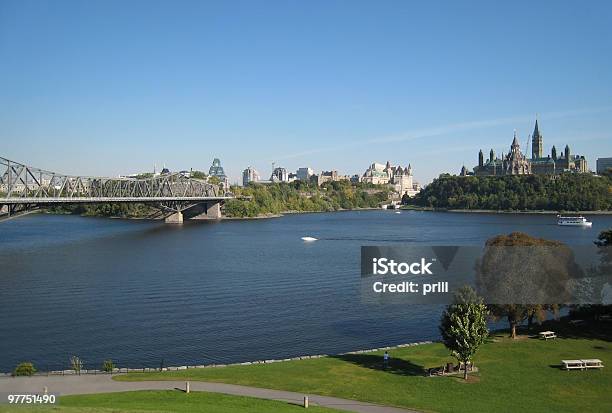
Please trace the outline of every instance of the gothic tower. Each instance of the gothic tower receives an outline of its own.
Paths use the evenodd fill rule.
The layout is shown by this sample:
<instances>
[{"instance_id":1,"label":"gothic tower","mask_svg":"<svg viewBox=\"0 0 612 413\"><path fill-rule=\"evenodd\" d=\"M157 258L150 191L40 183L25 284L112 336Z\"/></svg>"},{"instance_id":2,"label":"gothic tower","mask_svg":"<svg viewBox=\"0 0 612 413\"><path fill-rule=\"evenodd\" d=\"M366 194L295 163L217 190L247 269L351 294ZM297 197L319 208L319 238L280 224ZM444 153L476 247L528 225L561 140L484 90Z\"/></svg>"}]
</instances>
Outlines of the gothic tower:
<instances>
[{"instance_id":1,"label":"gothic tower","mask_svg":"<svg viewBox=\"0 0 612 413\"><path fill-rule=\"evenodd\" d=\"M481 167L482 167L484 163L484 159L482 150L479 151L478 160L478 166Z\"/></svg>"},{"instance_id":2,"label":"gothic tower","mask_svg":"<svg viewBox=\"0 0 612 413\"><path fill-rule=\"evenodd\" d=\"M535 126L532 138L532 159L537 159L543 157L543 138L539 130L537 117L536 119Z\"/></svg>"}]
</instances>

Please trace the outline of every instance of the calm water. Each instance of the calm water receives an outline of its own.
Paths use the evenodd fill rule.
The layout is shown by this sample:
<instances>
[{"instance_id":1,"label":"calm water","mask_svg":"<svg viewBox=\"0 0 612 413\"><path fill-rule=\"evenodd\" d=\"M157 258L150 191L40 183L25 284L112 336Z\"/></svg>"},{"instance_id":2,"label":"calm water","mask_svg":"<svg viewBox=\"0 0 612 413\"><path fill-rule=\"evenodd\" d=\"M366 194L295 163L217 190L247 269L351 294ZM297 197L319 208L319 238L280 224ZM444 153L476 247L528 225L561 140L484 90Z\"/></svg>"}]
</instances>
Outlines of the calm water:
<instances>
[{"instance_id":1,"label":"calm water","mask_svg":"<svg viewBox=\"0 0 612 413\"><path fill-rule=\"evenodd\" d=\"M158 366L163 358L165 365L204 364L215 362L233 362L321 353L331 353L438 338L437 326L441 308L436 306L374 306L361 303L359 287L359 246L389 243L422 243L434 245L482 245L487 237L517 231L574 244L590 244L601 230L612 227L612 216L594 216L592 229L557 227L554 216L466 214L416 212L360 211L339 213L294 215L276 219L211 223L194 221L178 227L157 222L35 215L0 223L0 371L10 371L19 361L30 360L43 369L67 368L69 355L79 355L89 368L97 368L106 357L125 367ZM321 240L307 245L299 238L308 234Z\"/></svg>"}]
</instances>

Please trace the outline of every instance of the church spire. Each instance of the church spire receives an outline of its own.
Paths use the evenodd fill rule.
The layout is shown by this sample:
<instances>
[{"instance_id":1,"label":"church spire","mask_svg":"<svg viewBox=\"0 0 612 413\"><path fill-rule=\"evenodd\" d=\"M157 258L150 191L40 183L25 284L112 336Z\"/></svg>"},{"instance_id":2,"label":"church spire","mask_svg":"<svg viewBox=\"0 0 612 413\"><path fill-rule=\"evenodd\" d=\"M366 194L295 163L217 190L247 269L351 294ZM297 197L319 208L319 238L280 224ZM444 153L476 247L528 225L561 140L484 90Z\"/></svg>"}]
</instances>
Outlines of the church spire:
<instances>
[{"instance_id":1,"label":"church spire","mask_svg":"<svg viewBox=\"0 0 612 413\"><path fill-rule=\"evenodd\" d=\"M519 147L518 138L517 140L516 128L514 131L514 136L513 141L511 146L514 147Z\"/></svg>"}]
</instances>

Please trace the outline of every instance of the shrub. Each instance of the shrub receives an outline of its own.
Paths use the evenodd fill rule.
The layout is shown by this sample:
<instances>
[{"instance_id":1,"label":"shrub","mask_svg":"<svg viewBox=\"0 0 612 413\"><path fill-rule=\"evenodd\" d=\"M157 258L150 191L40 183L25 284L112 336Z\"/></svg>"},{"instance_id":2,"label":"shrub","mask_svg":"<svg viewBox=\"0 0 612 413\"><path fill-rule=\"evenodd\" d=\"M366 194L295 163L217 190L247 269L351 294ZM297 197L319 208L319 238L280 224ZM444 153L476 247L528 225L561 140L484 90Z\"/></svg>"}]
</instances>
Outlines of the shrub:
<instances>
[{"instance_id":1,"label":"shrub","mask_svg":"<svg viewBox=\"0 0 612 413\"><path fill-rule=\"evenodd\" d=\"M23 363L18 364L14 371L13 372L13 376L32 376L36 371L35 367L34 367L33 363L29 362L21 362Z\"/></svg>"},{"instance_id":2,"label":"shrub","mask_svg":"<svg viewBox=\"0 0 612 413\"><path fill-rule=\"evenodd\" d=\"M71 369L75 371L75 372L79 374L83 367L83 361L77 356L72 356L71 355L70 360Z\"/></svg>"},{"instance_id":3,"label":"shrub","mask_svg":"<svg viewBox=\"0 0 612 413\"><path fill-rule=\"evenodd\" d=\"M112 360L110 359L103 361L102 370L105 372L112 372L115 367L115 366Z\"/></svg>"}]
</instances>

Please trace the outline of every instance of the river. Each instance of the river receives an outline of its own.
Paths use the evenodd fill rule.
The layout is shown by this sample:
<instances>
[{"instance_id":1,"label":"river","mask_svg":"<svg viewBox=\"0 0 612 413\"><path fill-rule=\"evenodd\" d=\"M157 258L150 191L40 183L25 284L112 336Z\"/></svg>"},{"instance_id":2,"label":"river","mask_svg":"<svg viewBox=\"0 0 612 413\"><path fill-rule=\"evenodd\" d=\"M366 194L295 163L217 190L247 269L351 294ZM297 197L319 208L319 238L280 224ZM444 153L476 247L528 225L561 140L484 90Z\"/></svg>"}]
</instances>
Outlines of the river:
<instances>
[{"instance_id":1,"label":"river","mask_svg":"<svg viewBox=\"0 0 612 413\"><path fill-rule=\"evenodd\" d=\"M594 216L592 229L557 227L554 215L437 213L433 212L352 211L348 212L290 215L272 219L212 222L190 222L176 226L159 222L56 215L31 215L0 223L0 371L9 371L20 361L32 361L42 370L68 368L70 355L79 355L87 368L99 368L104 359L110 358L123 367L158 367L162 361L166 365L224 363L347 351L437 338L441 307L432 305L382 306L363 303L360 297L359 246L398 243L430 245L482 245L489 237L514 231L575 244L591 244L601 230L612 228L612 216ZM316 236L317 242L303 243L301 236Z\"/></svg>"}]
</instances>

